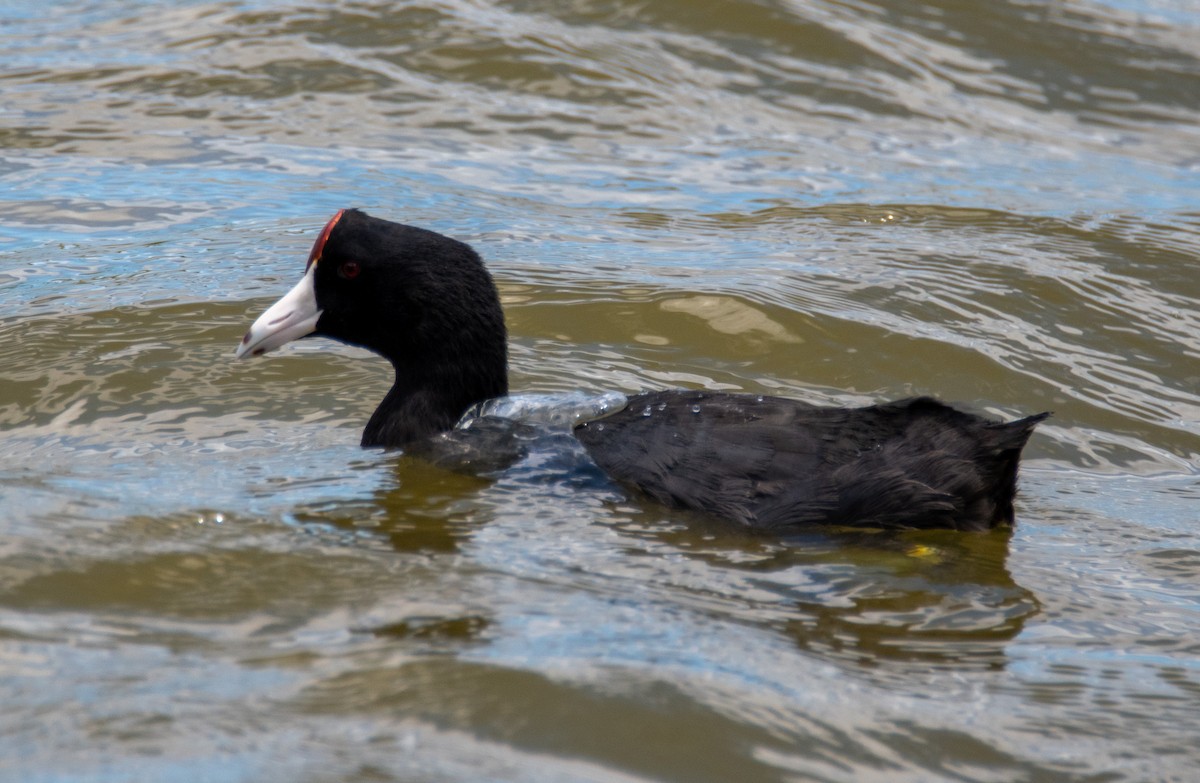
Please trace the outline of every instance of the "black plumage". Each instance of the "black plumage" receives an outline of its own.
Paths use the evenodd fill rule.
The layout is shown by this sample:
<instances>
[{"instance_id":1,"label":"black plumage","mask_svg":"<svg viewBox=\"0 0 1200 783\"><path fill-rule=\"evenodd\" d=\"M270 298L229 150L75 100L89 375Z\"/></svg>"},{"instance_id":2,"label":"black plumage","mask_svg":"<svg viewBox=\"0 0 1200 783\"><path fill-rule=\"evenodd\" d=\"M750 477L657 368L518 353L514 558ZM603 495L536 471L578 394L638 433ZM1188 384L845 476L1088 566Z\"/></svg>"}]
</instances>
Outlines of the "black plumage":
<instances>
[{"instance_id":1,"label":"black plumage","mask_svg":"<svg viewBox=\"0 0 1200 783\"><path fill-rule=\"evenodd\" d=\"M924 397L853 409L814 406L797 400L749 395L676 390L634 395L622 409L576 426L573 432L600 468L615 480L661 503L725 517L753 529L783 532L816 523L893 528L936 527L978 530L1013 522L1013 503L1020 452L1044 413L1007 423L990 421ZM363 430L362 446L407 447L415 453L429 454L429 439L443 436L472 404L507 394L507 337L498 292L480 257L468 245L430 231L374 218L358 210L341 210L316 240L303 280L253 324L237 355L259 355L300 336L321 335L374 350L392 362L396 381Z\"/></svg>"},{"instance_id":2,"label":"black plumage","mask_svg":"<svg viewBox=\"0 0 1200 783\"><path fill-rule=\"evenodd\" d=\"M575 434L603 470L615 479L664 504L717 514L757 529L778 530L814 523L893 528L935 527L979 530L1014 521L1012 504L1020 452L1036 424L1049 414L1041 414L1009 423L991 422L924 397L855 409L819 407L791 399L698 391L666 391L634 395L622 410L576 426Z\"/></svg>"}]
</instances>

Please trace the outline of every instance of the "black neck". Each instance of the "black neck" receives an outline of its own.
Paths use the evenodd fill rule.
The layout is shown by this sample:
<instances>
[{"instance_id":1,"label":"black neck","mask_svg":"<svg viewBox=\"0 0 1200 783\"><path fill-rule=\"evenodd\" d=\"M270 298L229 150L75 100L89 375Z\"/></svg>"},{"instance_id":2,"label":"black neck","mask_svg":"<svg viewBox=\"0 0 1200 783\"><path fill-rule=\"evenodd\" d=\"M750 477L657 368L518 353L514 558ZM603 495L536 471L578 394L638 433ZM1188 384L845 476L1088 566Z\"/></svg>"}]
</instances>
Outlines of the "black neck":
<instances>
[{"instance_id":1,"label":"black neck","mask_svg":"<svg viewBox=\"0 0 1200 783\"><path fill-rule=\"evenodd\" d=\"M451 429L467 409L477 403L507 394L506 373L502 367L498 374L485 375L448 371L437 373L396 367L396 379L391 389L369 420L363 433L361 445L365 447L397 447Z\"/></svg>"}]
</instances>

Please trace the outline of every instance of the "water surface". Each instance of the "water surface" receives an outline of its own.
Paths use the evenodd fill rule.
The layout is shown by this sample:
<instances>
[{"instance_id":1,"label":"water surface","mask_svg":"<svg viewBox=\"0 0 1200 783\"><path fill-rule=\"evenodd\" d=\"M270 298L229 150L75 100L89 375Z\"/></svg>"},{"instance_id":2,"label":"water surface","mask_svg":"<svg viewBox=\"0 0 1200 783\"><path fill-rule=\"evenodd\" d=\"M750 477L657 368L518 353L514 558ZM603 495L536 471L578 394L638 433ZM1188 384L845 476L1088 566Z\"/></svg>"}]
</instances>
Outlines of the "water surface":
<instances>
[{"instance_id":1,"label":"water surface","mask_svg":"<svg viewBox=\"0 0 1200 783\"><path fill-rule=\"evenodd\" d=\"M1185 1L964 2L350 3L73 1L8 4L0 14L0 609L0 778L7 780L1187 781L1200 763L1200 275L1200 19ZM390 369L364 352L313 340L254 363L230 361L246 325L299 277L315 231L345 205L447 233L476 245L495 272L510 323L512 387L532 407L661 387L728 389L850 405L927 392L998 417L1054 410L1028 447L1016 530L984 534L815 532L784 541L750 538L709 521L641 504L591 476L534 458L487 481L357 446L360 428L390 384Z\"/></svg>"}]
</instances>

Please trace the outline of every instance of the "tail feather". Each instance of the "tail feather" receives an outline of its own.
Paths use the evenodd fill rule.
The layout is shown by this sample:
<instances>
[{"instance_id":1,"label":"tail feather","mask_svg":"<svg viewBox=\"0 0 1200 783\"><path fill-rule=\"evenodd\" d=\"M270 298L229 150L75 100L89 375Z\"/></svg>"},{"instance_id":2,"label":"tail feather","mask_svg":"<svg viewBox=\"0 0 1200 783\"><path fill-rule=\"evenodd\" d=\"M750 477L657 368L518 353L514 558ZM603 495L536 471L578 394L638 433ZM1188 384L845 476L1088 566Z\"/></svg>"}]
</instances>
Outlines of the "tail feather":
<instances>
[{"instance_id":1,"label":"tail feather","mask_svg":"<svg viewBox=\"0 0 1200 783\"><path fill-rule=\"evenodd\" d=\"M1015 517L1013 502L1016 491L1021 452L1037 424L1052 416L1051 412L1043 412L1014 421L996 425L998 432L996 445L999 470L997 479L993 486L991 500L995 506L995 524L1013 525Z\"/></svg>"}]
</instances>

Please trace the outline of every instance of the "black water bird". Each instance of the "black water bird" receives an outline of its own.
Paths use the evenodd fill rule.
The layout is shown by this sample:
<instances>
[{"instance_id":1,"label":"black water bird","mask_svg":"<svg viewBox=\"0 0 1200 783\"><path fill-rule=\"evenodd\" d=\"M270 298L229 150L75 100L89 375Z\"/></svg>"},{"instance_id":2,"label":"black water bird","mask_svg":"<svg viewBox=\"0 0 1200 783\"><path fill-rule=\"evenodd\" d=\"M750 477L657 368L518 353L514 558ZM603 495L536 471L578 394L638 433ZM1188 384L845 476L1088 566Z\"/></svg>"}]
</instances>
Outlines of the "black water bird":
<instances>
[{"instance_id":1,"label":"black water bird","mask_svg":"<svg viewBox=\"0 0 1200 783\"><path fill-rule=\"evenodd\" d=\"M672 389L632 395L620 409L574 426L573 433L601 469L618 482L667 505L718 515L753 529L784 532L815 523L890 528L948 528L980 530L1011 522L1020 451L1046 412L1009 422L990 421L924 397L859 408L822 407L786 398ZM364 447L414 447L447 434L472 405L507 394L507 334L497 289L479 256L469 245L427 230L371 217L358 209L339 210L316 239L302 281L256 320L238 348L237 356L260 355L299 337L319 335L370 349L391 361L396 382L368 421L361 440Z\"/></svg>"}]
</instances>

